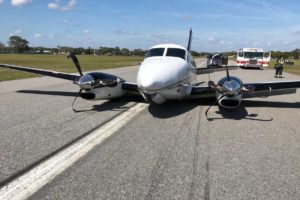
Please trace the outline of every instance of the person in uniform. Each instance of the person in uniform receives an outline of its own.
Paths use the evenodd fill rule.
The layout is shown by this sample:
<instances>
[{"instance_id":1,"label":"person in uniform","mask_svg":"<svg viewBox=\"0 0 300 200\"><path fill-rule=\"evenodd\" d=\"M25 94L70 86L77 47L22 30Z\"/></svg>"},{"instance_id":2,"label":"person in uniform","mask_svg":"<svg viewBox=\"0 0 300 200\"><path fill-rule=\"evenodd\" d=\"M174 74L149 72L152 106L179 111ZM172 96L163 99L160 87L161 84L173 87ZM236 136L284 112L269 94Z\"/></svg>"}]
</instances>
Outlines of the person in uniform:
<instances>
[{"instance_id":1,"label":"person in uniform","mask_svg":"<svg viewBox=\"0 0 300 200\"><path fill-rule=\"evenodd\" d=\"M285 60L282 55L281 57L277 59L275 66L275 71L276 69L275 74L275 78L283 78L282 74L285 62Z\"/></svg>"}]
</instances>

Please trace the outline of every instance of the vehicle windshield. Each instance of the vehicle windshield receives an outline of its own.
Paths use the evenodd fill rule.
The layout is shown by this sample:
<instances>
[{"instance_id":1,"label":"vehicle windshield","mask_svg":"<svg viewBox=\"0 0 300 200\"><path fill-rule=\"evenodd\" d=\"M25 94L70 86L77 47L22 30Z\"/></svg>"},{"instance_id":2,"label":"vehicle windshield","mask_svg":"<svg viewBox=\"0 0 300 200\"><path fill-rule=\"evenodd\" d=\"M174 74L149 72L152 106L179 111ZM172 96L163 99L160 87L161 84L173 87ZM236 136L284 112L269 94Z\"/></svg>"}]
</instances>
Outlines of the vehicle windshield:
<instances>
[{"instance_id":1,"label":"vehicle windshield","mask_svg":"<svg viewBox=\"0 0 300 200\"><path fill-rule=\"evenodd\" d=\"M183 49L173 48L169 48L168 47L166 56L175 57L181 58L185 60L186 51Z\"/></svg>"},{"instance_id":2,"label":"vehicle windshield","mask_svg":"<svg viewBox=\"0 0 300 200\"><path fill-rule=\"evenodd\" d=\"M264 54L264 58L269 58L270 57L270 53L269 52L265 52Z\"/></svg>"},{"instance_id":3,"label":"vehicle windshield","mask_svg":"<svg viewBox=\"0 0 300 200\"><path fill-rule=\"evenodd\" d=\"M150 49L147 53L146 58L150 57L159 56L163 56L164 52L165 49L163 48L152 48L154 49Z\"/></svg>"},{"instance_id":4,"label":"vehicle windshield","mask_svg":"<svg viewBox=\"0 0 300 200\"><path fill-rule=\"evenodd\" d=\"M244 57L247 58L263 58L263 52L244 52Z\"/></svg>"}]
</instances>

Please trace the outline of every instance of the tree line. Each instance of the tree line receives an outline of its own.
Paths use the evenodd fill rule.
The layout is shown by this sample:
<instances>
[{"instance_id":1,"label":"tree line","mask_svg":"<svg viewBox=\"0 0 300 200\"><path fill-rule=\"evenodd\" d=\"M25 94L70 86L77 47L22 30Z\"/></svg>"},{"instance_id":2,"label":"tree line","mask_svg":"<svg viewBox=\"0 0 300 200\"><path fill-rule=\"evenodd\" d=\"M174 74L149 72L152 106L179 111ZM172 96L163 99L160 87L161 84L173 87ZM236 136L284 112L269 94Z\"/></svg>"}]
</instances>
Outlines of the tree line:
<instances>
[{"instance_id":1,"label":"tree line","mask_svg":"<svg viewBox=\"0 0 300 200\"><path fill-rule=\"evenodd\" d=\"M103 47L95 48L87 47L89 48L77 47L77 48L66 46L58 46L55 48L50 48L39 46L41 47L30 47L29 42L25 39L19 36L11 36L8 42L8 46L5 46L5 44L0 42L0 53L16 53L39 54L66 54L69 52L73 52L76 54L85 54L89 55L94 54L98 55L117 56L144 56L148 51L140 49L129 50L128 48L112 47ZM300 49L296 49L292 51L271 51L272 58L277 58L282 56L287 59L290 58L299 59L300 55ZM206 56L212 53L207 52L202 52L192 51L192 56ZM230 52L223 52L229 56L236 56L235 50Z\"/></svg>"},{"instance_id":2,"label":"tree line","mask_svg":"<svg viewBox=\"0 0 300 200\"><path fill-rule=\"evenodd\" d=\"M58 46L54 48L43 47L41 46L35 47L31 47L29 46L29 42L25 39L19 36L11 36L8 42L8 46L5 46L5 44L0 42L0 53L12 53L35 54L67 54L68 52L72 52L76 54L85 54L90 55L94 54L98 55L119 56L143 56L145 55L147 51L140 49L135 49L131 50L127 48L114 47L103 47L95 48L87 47L89 48L79 47L75 47L77 48L66 46Z\"/></svg>"}]
</instances>

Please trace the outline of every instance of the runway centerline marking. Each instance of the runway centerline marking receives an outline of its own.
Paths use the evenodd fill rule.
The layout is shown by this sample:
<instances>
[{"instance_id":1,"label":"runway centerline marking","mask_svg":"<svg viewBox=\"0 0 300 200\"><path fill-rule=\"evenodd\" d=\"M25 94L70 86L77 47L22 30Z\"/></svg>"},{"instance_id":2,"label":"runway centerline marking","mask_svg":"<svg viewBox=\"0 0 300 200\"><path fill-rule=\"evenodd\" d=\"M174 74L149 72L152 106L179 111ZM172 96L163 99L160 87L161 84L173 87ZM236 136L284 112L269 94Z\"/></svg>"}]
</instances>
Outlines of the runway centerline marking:
<instances>
[{"instance_id":1,"label":"runway centerline marking","mask_svg":"<svg viewBox=\"0 0 300 200\"><path fill-rule=\"evenodd\" d=\"M138 103L103 125L97 129L93 131L85 137L81 139L77 142L58 153L48 159L13 181L4 186L0 190L0 199L25 199L29 197L37 191L42 187L51 181L57 176L71 166L77 161L84 156L96 146L102 143L106 139L122 128L126 124L135 116L146 108L149 105L142 103Z\"/></svg>"}]
</instances>

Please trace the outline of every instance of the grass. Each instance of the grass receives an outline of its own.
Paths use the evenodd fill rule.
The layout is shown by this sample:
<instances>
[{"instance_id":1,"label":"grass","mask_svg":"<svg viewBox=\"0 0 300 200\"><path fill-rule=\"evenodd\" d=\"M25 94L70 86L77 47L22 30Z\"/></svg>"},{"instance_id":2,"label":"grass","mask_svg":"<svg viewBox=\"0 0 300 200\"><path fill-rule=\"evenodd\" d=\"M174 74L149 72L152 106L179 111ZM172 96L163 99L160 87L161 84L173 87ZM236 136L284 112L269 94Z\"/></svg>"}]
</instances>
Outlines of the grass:
<instances>
[{"instance_id":1,"label":"grass","mask_svg":"<svg viewBox=\"0 0 300 200\"><path fill-rule=\"evenodd\" d=\"M294 60L294 65L285 65L283 73L284 72L286 72L298 75L300 75L300 60ZM270 66L269 64L270 68L274 68L275 64L275 61L271 61Z\"/></svg>"},{"instance_id":2,"label":"grass","mask_svg":"<svg viewBox=\"0 0 300 200\"><path fill-rule=\"evenodd\" d=\"M78 72L74 65L71 59L67 59L66 55L38 55L4 54L0 54L0 63L5 64L10 64L30 67L51 70L62 72ZM103 56L83 55L79 55L78 59L81 65L83 71L90 71L109 68L123 67L127 66L136 65L143 60L143 57L117 56ZM0 81L20 79L33 77L37 77L38 75L30 73L17 71L8 69L0 68Z\"/></svg>"}]
</instances>

